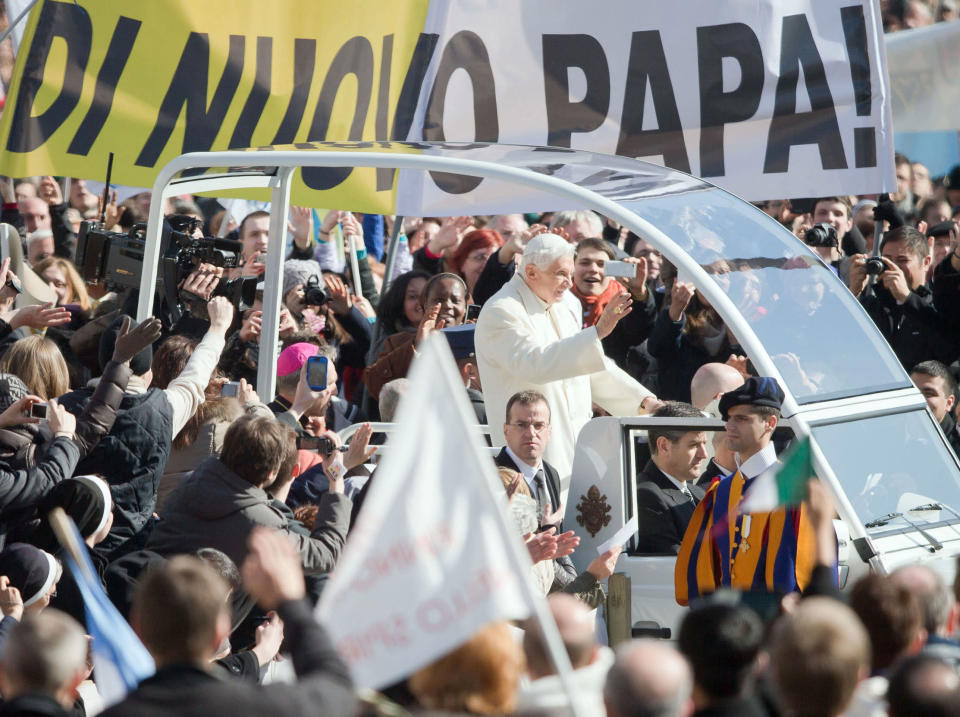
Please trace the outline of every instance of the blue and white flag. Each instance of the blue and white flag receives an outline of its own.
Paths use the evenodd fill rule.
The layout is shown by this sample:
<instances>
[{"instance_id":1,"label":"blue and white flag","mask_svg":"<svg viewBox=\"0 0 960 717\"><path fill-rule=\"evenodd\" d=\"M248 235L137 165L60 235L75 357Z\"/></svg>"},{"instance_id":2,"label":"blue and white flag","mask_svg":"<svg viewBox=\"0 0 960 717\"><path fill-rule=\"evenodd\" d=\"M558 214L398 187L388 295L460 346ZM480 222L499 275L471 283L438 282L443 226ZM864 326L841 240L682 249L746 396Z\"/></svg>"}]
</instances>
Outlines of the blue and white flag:
<instances>
[{"instance_id":1,"label":"blue and white flag","mask_svg":"<svg viewBox=\"0 0 960 717\"><path fill-rule=\"evenodd\" d=\"M144 679L154 674L155 664L151 656L131 627L109 599L99 581L83 540L73 521L65 516L72 539L67 541L65 559L83 598L85 610L87 631L91 635L95 683L106 707L120 701Z\"/></svg>"}]
</instances>

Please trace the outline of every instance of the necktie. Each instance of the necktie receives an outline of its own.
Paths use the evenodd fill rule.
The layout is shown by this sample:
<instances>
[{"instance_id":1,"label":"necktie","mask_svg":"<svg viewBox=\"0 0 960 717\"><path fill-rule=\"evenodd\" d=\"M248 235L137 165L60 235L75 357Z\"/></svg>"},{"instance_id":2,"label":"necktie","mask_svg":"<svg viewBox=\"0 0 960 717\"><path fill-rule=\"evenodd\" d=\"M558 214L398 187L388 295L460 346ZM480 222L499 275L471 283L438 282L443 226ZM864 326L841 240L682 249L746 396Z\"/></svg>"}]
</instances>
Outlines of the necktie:
<instances>
[{"instance_id":1,"label":"necktie","mask_svg":"<svg viewBox=\"0 0 960 717\"><path fill-rule=\"evenodd\" d=\"M534 480L537 495L536 496L538 519L541 523L544 517L546 508L547 496L544 471L541 467L535 475Z\"/></svg>"},{"instance_id":2,"label":"necktie","mask_svg":"<svg viewBox=\"0 0 960 717\"><path fill-rule=\"evenodd\" d=\"M681 491L688 499L693 500L693 496L685 481L681 485Z\"/></svg>"}]
</instances>

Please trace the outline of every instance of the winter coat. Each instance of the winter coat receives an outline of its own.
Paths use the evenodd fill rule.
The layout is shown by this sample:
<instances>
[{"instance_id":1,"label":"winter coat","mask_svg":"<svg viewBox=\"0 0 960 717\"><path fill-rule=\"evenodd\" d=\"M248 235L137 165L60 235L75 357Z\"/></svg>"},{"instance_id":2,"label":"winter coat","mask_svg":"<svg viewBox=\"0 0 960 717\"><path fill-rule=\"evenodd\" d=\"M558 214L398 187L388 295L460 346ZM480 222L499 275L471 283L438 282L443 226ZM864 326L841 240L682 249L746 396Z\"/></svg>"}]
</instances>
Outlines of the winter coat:
<instances>
[{"instance_id":1,"label":"winter coat","mask_svg":"<svg viewBox=\"0 0 960 717\"><path fill-rule=\"evenodd\" d=\"M345 495L328 493L321 498L313 532L308 536L290 531L287 517L271 504L271 495L237 475L216 457L204 461L187 477L182 480L168 498L160 515L160 520L150 536L147 547L163 555L191 553L202 547L213 547L227 554L237 565L241 565L247 553L247 541L250 531L258 525L286 532L297 545L304 571L309 574L328 572L332 570L340 554L347 534L352 503Z\"/></svg>"}]
</instances>

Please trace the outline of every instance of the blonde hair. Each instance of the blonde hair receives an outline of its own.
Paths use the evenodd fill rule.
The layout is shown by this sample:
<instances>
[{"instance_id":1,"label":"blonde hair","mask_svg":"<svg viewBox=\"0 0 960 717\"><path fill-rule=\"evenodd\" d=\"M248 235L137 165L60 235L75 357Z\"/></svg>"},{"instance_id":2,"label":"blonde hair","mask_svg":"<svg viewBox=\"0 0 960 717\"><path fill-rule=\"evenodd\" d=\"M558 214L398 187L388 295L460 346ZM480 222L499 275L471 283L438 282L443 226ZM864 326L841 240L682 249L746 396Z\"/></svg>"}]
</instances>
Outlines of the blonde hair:
<instances>
[{"instance_id":1,"label":"blonde hair","mask_svg":"<svg viewBox=\"0 0 960 717\"><path fill-rule=\"evenodd\" d=\"M517 477L522 475L518 471L505 467L498 467L498 474L502 482L505 489L509 489L510 486ZM532 498L532 494L529 486L525 480L520 480L516 494L525 495Z\"/></svg>"},{"instance_id":2,"label":"blonde hair","mask_svg":"<svg viewBox=\"0 0 960 717\"><path fill-rule=\"evenodd\" d=\"M30 335L14 342L6 351L0 361L0 372L14 374L23 381L31 392L46 401L61 396L69 390L69 374L67 365L60 350L53 341L39 335Z\"/></svg>"},{"instance_id":3,"label":"blonde hair","mask_svg":"<svg viewBox=\"0 0 960 717\"><path fill-rule=\"evenodd\" d=\"M519 676L524 668L523 654L505 622L497 622L480 629L466 643L413 674L409 679L409 687L420 705L428 709L455 711L484 715L500 715L514 711Z\"/></svg>"},{"instance_id":4,"label":"blonde hair","mask_svg":"<svg viewBox=\"0 0 960 717\"><path fill-rule=\"evenodd\" d=\"M63 271L70 294L69 299L66 303L78 304L83 311L89 311L91 304L85 285L73 263L65 258L52 256L46 258L33 267L33 271L38 275L42 275L44 271L54 265Z\"/></svg>"}]
</instances>

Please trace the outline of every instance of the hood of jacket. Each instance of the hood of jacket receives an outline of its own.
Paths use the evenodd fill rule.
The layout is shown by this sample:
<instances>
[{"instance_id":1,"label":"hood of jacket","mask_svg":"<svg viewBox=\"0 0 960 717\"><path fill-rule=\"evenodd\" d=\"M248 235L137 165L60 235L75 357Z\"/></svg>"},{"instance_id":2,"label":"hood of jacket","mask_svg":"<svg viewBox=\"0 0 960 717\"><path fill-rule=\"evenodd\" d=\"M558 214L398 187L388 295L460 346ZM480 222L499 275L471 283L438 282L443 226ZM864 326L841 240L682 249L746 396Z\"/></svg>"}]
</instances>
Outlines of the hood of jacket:
<instances>
[{"instance_id":1,"label":"hood of jacket","mask_svg":"<svg viewBox=\"0 0 960 717\"><path fill-rule=\"evenodd\" d=\"M245 509L259 505L269 505L271 498L265 491L253 485L233 472L216 457L209 457L197 466L195 470L181 481L165 503L163 513L178 512L207 521L221 519Z\"/></svg>"}]
</instances>

